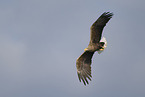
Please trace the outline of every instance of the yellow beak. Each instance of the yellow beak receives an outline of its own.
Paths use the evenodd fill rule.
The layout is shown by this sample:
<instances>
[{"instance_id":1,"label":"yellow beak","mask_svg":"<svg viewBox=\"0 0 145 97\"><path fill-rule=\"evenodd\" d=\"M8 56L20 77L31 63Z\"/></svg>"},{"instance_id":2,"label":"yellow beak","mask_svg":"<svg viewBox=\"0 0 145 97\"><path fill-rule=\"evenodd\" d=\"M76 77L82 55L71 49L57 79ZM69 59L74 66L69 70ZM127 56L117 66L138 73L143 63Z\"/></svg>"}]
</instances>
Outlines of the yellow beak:
<instances>
[{"instance_id":1,"label":"yellow beak","mask_svg":"<svg viewBox=\"0 0 145 97\"><path fill-rule=\"evenodd\" d=\"M99 51L103 51L105 47L104 46L100 49L99 50Z\"/></svg>"}]
</instances>

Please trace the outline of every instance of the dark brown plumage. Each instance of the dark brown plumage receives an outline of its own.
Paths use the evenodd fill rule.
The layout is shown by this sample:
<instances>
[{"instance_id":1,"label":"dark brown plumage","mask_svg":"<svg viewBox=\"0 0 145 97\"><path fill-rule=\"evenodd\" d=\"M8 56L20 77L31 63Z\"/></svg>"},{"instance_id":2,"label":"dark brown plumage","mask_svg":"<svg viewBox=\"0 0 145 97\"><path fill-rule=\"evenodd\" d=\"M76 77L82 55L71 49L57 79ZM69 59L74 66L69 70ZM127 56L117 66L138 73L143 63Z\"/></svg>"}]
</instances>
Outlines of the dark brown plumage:
<instances>
[{"instance_id":1,"label":"dark brown plumage","mask_svg":"<svg viewBox=\"0 0 145 97\"><path fill-rule=\"evenodd\" d=\"M112 18L113 14L113 13L108 12L104 12L93 24L90 29L91 29L90 41L88 46L85 50L83 54L77 59L76 64L78 77L81 83L81 79L83 81L84 85L89 84L88 79L91 81L91 76L92 78L91 71L91 62L93 61L91 61L93 54L97 51L102 51L104 50L104 46L106 42L103 41L103 42L100 41L101 39L103 29L108 21Z\"/></svg>"}]
</instances>

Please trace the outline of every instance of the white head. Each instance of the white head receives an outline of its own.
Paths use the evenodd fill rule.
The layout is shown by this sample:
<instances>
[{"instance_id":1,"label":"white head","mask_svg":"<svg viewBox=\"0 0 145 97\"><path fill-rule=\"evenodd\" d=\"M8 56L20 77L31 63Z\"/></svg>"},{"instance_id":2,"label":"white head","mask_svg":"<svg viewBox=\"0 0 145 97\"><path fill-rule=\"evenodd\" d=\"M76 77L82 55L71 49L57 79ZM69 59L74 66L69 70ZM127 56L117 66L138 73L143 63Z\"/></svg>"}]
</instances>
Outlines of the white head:
<instances>
[{"instance_id":1,"label":"white head","mask_svg":"<svg viewBox=\"0 0 145 97\"><path fill-rule=\"evenodd\" d=\"M97 50L98 54L102 53L107 46L107 41L104 36L100 41L100 42L104 42L105 43L103 47L103 48L98 51Z\"/></svg>"}]
</instances>

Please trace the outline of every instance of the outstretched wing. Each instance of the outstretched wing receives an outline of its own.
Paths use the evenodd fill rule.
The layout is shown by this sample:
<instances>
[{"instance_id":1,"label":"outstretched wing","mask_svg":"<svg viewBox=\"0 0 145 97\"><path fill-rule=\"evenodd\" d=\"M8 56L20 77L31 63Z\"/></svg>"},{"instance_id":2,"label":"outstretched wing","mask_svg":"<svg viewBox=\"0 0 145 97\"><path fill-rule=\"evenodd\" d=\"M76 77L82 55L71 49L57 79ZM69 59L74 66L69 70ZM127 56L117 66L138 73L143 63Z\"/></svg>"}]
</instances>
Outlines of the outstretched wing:
<instances>
[{"instance_id":1,"label":"outstretched wing","mask_svg":"<svg viewBox=\"0 0 145 97\"><path fill-rule=\"evenodd\" d=\"M112 18L113 14L113 13L108 12L104 12L93 24L90 29L91 30L90 43L96 43L100 42L100 41L102 34L103 29L108 21Z\"/></svg>"},{"instance_id":2,"label":"outstretched wing","mask_svg":"<svg viewBox=\"0 0 145 97\"><path fill-rule=\"evenodd\" d=\"M76 62L77 70L78 77L81 83L81 79L83 82L85 86L87 82L88 85L89 83L88 82L88 78L91 82L91 76L92 78L91 73L91 60L94 53L94 52L85 51L77 60Z\"/></svg>"}]
</instances>

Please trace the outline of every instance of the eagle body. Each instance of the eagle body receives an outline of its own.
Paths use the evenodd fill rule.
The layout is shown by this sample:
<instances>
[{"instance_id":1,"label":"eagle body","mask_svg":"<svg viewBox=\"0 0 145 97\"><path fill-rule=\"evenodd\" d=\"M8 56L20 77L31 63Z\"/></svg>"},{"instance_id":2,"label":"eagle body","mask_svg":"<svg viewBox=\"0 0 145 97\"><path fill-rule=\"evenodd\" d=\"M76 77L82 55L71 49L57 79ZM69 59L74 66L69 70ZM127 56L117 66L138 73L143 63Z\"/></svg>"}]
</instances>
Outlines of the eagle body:
<instances>
[{"instance_id":1,"label":"eagle body","mask_svg":"<svg viewBox=\"0 0 145 97\"><path fill-rule=\"evenodd\" d=\"M95 52L95 51L99 51L101 48L102 50L105 43L103 42L98 42L100 43L95 43L89 44L87 48L83 49L86 51Z\"/></svg>"},{"instance_id":2,"label":"eagle body","mask_svg":"<svg viewBox=\"0 0 145 97\"><path fill-rule=\"evenodd\" d=\"M98 51L99 55L107 46L107 42L105 38L103 37L101 40L103 28L105 27L107 22L112 18L113 14L113 13L108 12L104 12L92 25L90 29L91 30L90 37L90 41L88 47L84 49L84 53L76 60L76 64L78 77L81 83L82 80L84 84L84 85L89 84L88 79L91 81L91 76L92 78L91 71L91 66L93 54L97 51Z\"/></svg>"}]
</instances>

